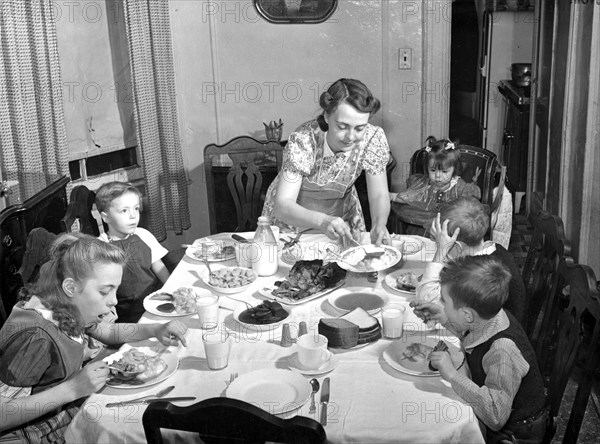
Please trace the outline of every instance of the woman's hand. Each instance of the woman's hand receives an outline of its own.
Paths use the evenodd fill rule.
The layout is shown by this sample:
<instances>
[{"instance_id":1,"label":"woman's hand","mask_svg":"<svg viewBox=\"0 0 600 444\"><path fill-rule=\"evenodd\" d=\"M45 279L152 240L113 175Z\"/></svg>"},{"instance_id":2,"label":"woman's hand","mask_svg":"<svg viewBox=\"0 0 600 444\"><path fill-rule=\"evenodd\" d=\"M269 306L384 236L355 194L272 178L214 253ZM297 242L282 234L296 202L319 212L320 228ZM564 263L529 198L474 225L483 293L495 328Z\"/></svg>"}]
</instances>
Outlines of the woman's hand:
<instances>
[{"instance_id":1,"label":"woman's hand","mask_svg":"<svg viewBox=\"0 0 600 444\"><path fill-rule=\"evenodd\" d=\"M374 245L379 246L383 244L387 245L391 245L391 238L386 226L382 226L384 227L373 226L370 233L371 241Z\"/></svg>"},{"instance_id":2,"label":"woman's hand","mask_svg":"<svg viewBox=\"0 0 600 444\"><path fill-rule=\"evenodd\" d=\"M88 396L100 390L106 383L109 378L109 369L107 364L103 361L97 361L88 364L64 382L70 387L75 399Z\"/></svg>"},{"instance_id":3,"label":"woman's hand","mask_svg":"<svg viewBox=\"0 0 600 444\"><path fill-rule=\"evenodd\" d=\"M168 346L173 346L178 345L180 341L184 346L188 347L185 338L185 334L187 331L188 327L179 320L175 320L165 324L160 324L158 327L155 335L162 344Z\"/></svg>"},{"instance_id":4,"label":"woman's hand","mask_svg":"<svg viewBox=\"0 0 600 444\"><path fill-rule=\"evenodd\" d=\"M329 238L335 240L342 238L354 238L350 228L346 222L340 217L328 217L320 227L321 231Z\"/></svg>"}]
</instances>

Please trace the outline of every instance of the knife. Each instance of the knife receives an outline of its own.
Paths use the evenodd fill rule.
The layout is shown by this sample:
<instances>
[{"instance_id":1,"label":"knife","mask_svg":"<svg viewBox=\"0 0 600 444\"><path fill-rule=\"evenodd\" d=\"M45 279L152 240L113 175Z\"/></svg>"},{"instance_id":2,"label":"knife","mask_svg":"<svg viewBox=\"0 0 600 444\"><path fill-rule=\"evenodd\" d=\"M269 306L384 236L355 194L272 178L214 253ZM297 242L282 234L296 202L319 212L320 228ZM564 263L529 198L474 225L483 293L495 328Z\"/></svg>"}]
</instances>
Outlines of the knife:
<instances>
[{"instance_id":1,"label":"knife","mask_svg":"<svg viewBox=\"0 0 600 444\"><path fill-rule=\"evenodd\" d=\"M191 401L196 400L196 397L183 396L185 397L169 397L155 398L135 400L110 403L105 406L108 408L126 406L124 405L143 404L147 404L158 401L167 401L171 402L178 401Z\"/></svg>"},{"instance_id":2,"label":"knife","mask_svg":"<svg viewBox=\"0 0 600 444\"><path fill-rule=\"evenodd\" d=\"M323 382L321 390L321 396L320 400L321 406L320 422L323 426L327 426L327 411L330 394L330 378L326 377Z\"/></svg>"}]
</instances>

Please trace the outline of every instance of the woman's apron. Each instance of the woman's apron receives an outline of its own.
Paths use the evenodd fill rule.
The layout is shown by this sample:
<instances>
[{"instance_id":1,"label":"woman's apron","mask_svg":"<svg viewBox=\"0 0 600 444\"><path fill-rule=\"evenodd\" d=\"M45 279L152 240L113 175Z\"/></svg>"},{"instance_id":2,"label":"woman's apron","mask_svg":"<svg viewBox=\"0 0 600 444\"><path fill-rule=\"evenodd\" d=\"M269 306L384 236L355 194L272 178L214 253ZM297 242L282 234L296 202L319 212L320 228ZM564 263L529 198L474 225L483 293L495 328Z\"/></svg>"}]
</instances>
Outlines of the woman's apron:
<instances>
[{"instance_id":1,"label":"woman's apron","mask_svg":"<svg viewBox=\"0 0 600 444\"><path fill-rule=\"evenodd\" d=\"M330 174L330 170L335 167L339 156L334 156L333 164L328 167L324 166L324 149L318 150L315 160L315 167L311 175L304 177L297 200L298 204L307 209L317 211L335 217L341 217L350 227L354 231L366 231L362 209L354 183L359 174L360 143L346 156L344 162L337 172Z\"/></svg>"}]
</instances>

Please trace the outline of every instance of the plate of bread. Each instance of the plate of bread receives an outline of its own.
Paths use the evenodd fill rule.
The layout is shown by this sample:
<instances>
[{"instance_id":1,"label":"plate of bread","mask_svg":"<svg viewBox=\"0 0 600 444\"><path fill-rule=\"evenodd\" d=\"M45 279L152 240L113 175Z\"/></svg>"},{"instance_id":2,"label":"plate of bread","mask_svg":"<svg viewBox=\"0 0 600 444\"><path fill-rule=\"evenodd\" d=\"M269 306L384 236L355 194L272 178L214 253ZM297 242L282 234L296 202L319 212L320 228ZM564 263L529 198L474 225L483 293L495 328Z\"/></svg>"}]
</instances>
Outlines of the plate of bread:
<instances>
[{"instance_id":1,"label":"plate of bread","mask_svg":"<svg viewBox=\"0 0 600 444\"><path fill-rule=\"evenodd\" d=\"M318 332L328 338L328 347L332 349L345 350L365 346L382 338L381 326L378 320L363 309L359 307L337 318L321 318L318 325Z\"/></svg>"}]
</instances>

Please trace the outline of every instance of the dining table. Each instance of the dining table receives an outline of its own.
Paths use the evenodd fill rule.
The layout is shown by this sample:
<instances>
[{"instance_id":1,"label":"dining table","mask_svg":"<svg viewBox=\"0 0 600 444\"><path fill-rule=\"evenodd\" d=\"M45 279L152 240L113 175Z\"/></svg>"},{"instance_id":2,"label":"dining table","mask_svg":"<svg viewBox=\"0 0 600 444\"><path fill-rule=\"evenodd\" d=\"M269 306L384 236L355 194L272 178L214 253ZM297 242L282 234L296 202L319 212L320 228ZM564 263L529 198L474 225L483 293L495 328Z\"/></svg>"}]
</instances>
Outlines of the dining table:
<instances>
[{"instance_id":1,"label":"dining table","mask_svg":"<svg viewBox=\"0 0 600 444\"><path fill-rule=\"evenodd\" d=\"M280 236L279 265L276 275L257 277L243 293L219 294L219 322L216 328L229 333L232 339L227 368L212 371L208 366L202 337L203 331L195 314L180 316L166 316L146 311L139 323L153 323L181 319L188 327L186 334L187 346L170 347L164 352L174 364L166 379L140 387L105 387L85 401L67 429L65 437L67 443L137 443L146 441L142 421L146 404L128 404L112 407L107 404L153 394L169 386L174 386L168 397L193 396L195 400L173 402L179 406L187 406L206 399L231 395L232 375L247 382L257 375L293 375L301 384L300 392L310 391L310 380L316 377L322 388L315 394L316 412L310 409L310 398L292 399L283 408L281 398L269 402L261 399L259 407L286 419L299 414L319 421L322 406L320 400L324 378L330 378L330 392L325 429L328 441L334 443L485 443L479 422L471 407L456 394L449 383L436 373L427 375L403 371L403 367L390 360L389 350L428 338L437 341L442 339L460 349L458 340L441 327L424 324L412 311L408 305L414 294L398 291L390 277L409 269L422 273L427 263L432 261L436 246L430 239L409 235L403 247L402 260L379 273L347 272L342 289L362 289L380 294L387 302L395 302L406 307L403 333L398 339L383 338L347 349L330 348L331 362L321 374L303 369L298 364L297 345L293 343L297 337L300 324L304 322L309 334L317 334L320 319L340 317L342 313L331 303L335 290L304 302L298 301L283 306L291 315L274 328L261 331L246 327L236 320L236 309L247 304L254 306L269 298L268 289L288 275L293 264L282 255L281 243L291 237L282 232ZM206 264L187 253L174 270L161 291L172 292L182 287L208 289ZM315 259L325 243L336 244L321 234L305 234L297 243L302 259ZM188 432L162 429L165 442L200 442L199 437ZM235 256L210 263L213 270L225 266L236 267ZM290 332L292 343L281 341L284 328ZM229 233L220 233L218 239L229 239ZM381 312L372 314L381 322ZM367 233L362 243L370 243ZM461 371L468 371L467 366L461 364ZM269 383L278 385L276 377Z\"/></svg>"}]
</instances>

